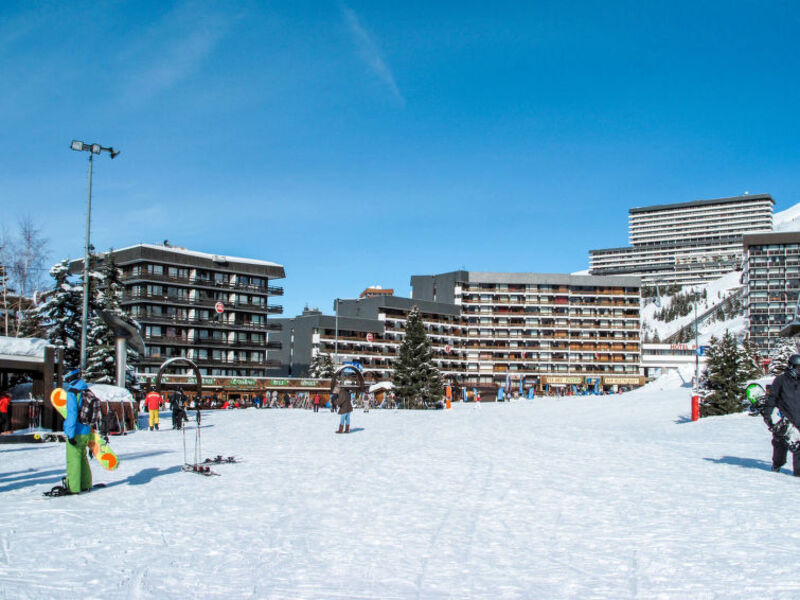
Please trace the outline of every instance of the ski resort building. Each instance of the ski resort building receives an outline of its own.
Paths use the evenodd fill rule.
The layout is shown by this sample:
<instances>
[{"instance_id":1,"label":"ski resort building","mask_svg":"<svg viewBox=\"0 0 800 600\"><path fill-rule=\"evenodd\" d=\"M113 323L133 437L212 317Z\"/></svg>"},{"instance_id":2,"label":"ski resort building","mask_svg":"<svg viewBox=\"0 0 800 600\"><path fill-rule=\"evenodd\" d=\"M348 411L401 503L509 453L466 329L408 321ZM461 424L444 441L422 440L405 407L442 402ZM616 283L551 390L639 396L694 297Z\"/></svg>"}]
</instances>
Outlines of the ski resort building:
<instances>
[{"instance_id":1,"label":"ski resort building","mask_svg":"<svg viewBox=\"0 0 800 600\"><path fill-rule=\"evenodd\" d=\"M284 267L278 264L260 260L208 254L168 245L140 244L99 255L99 269L111 253L122 272L123 293L121 299L121 307L141 325L141 331L146 347L146 356L139 358L137 370L142 373L156 373L164 360L180 356L194 360L203 375L230 377L265 377L269 364L267 358L267 349L278 349L276 341L267 341L267 332L280 326L268 321L268 316L282 313L282 306L269 303L270 298L283 295L283 288L272 285L273 280L285 277ZM71 272L82 273L83 261L78 259L70 264Z\"/></svg>"},{"instance_id":2,"label":"ski resort building","mask_svg":"<svg viewBox=\"0 0 800 600\"><path fill-rule=\"evenodd\" d=\"M413 301L430 301L453 304L461 308L462 322L461 350L465 353L466 363L464 382L468 385L503 386L507 389L544 388L572 386L581 387L636 386L644 382L640 374L640 279L636 277L607 277L553 274L456 271L437 275L413 276L411 280Z\"/></svg>"},{"instance_id":3,"label":"ski resort building","mask_svg":"<svg viewBox=\"0 0 800 600\"><path fill-rule=\"evenodd\" d=\"M742 239L744 235L772 231L774 201L768 193L731 197L629 209L629 238L631 246L590 251L590 274L595 275L639 275L644 284L660 283L681 285L703 283L716 279L740 266L742 262Z\"/></svg>"},{"instance_id":4,"label":"ski resort building","mask_svg":"<svg viewBox=\"0 0 800 600\"><path fill-rule=\"evenodd\" d=\"M446 379L460 377L465 370L465 353L461 348L462 328L461 311L456 305L430 302L421 302L399 297L383 295L356 299L339 299L334 308L336 315L323 315L319 310L307 310L293 319L279 319L282 330L270 334L270 339L280 342L281 349L269 353L282 365L270 373L274 375L293 376L306 375L312 358L320 353L330 355L336 364L353 363L359 365L367 379L375 382L391 379L394 361L398 358L400 345L405 335L406 320L412 307L417 306L427 335L433 347L434 363Z\"/></svg>"},{"instance_id":5,"label":"ski resort building","mask_svg":"<svg viewBox=\"0 0 800 600\"><path fill-rule=\"evenodd\" d=\"M748 235L743 237L744 258L743 273L745 314L747 315L750 340L764 356L770 356L780 341L780 332L792 319L800 290L800 232L779 232L766 234Z\"/></svg>"}]
</instances>

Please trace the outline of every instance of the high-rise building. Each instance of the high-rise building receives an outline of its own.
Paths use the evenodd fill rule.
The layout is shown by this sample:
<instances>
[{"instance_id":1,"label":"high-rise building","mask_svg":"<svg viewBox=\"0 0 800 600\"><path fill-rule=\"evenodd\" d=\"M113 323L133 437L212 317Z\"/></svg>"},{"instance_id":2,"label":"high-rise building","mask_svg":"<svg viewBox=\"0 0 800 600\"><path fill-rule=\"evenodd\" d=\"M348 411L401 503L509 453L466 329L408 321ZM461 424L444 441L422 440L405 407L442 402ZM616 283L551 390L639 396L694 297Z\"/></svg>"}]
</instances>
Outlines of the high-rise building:
<instances>
[{"instance_id":1,"label":"high-rise building","mask_svg":"<svg viewBox=\"0 0 800 600\"><path fill-rule=\"evenodd\" d=\"M196 363L203 375L230 377L265 377L269 365L267 358L267 349L278 349L277 342L267 342L267 332L279 326L268 322L268 315L282 313L282 306L268 303L270 297L283 295L283 288L272 285L273 280L285 277L284 266L267 261L210 254L168 245L140 244L111 252L118 267L122 272L122 308L139 323L147 352L139 361L136 369L142 373L155 373L166 359L178 356L189 358ZM83 260L71 262L72 273L82 272ZM109 253L100 253L99 266L107 259Z\"/></svg>"},{"instance_id":2,"label":"high-rise building","mask_svg":"<svg viewBox=\"0 0 800 600\"><path fill-rule=\"evenodd\" d=\"M764 356L769 356L780 342L780 332L792 319L800 290L800 232L779 232L767 234L749 235L743 237L744 256L743 281L745 288L744 297L745 311L748 321L750 340Z\"/></svg>"},{"instance_id":3,"label":"high-rise building","mask_svg":"<svg viewBox=\"0 0 800 600\"><path fill-rule=\"evenodd\" d=\"M742 260L742 235L771 231L774 201L768 193L629 209L629 236L631 247L590 250L590 274L595 275L640 275L644 284L662 283L689 284L708 282L740 267Z\"/></svg>"}]
</instances>

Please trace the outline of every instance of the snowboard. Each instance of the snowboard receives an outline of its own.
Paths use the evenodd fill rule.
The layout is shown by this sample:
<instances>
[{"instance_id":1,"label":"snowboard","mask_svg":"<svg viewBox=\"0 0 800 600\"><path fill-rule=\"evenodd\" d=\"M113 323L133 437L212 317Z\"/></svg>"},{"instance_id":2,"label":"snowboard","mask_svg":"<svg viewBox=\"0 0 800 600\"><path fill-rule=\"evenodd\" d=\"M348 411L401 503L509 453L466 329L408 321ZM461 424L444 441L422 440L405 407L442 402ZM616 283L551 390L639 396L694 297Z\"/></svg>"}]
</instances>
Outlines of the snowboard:
<instances>
[{"instance_id":1,"label":"snowboard","mask_svg":"<svg viewBox=\"0 0 800 600\"><path fill-rule=\"evenodd\" d=\"M43 496L52 497L57 497L71 495L78 495L76 494L71 494L67 488L63 485L59 485L54 487L49 491L43 492ZM93 491L93 490L105 488L107 484L101 483L97 483L99 484L94 484L92 488L88 490L80 493L83 494Z\"/></svg>"},{"instance_id":2,"label":"snowboard","mask_svg":"<svg viewBox=\"0 0 800 600\"><path fill-rule=\"evenodd\" d=\"M119 464L119 460L117 456L101 435L92 427L90 434L90 438L88 446L92 454L103 469L111 471L116 469ZM51 394L51 403L61 416L66 419L67 415L67 392L62 388L55 388Z\"/></svg>"},{"instance_id":3,"label":"snowboard","mask_svg":"<svg viewBox=\"0 0 800 600\"><path fill-rule=\"evenodd\" d=\"M766 391L760 384L754 383L747 386L745 393L746 398L750 404L749 408L749 412L751 416L763 415L771 426L771 430L773 434L784 438L789 445L791 451L794 452L800 450L800 430L778 411L778 420L774 422L772 414L768 415L764 415L764 402L766 398Z\"/></svg>"}]
</instances>

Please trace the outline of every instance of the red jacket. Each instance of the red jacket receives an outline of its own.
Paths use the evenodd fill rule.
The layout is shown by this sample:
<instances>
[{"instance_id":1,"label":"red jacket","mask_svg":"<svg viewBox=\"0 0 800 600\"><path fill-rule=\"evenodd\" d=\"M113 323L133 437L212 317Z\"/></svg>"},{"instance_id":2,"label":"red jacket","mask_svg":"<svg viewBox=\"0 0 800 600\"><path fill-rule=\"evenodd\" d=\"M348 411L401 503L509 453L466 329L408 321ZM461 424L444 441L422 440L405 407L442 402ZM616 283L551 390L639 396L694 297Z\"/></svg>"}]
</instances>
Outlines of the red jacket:
<instances>
[{"instance_id":1,"label":"red jacket","mask_svg":"<svg viewBox=\"0 0 800 600\"><path fill-rule=\"evenodd\" d=\"M10 399L7 395L3 395L0 399L0 413L7 413L9 407Z\"/></svg>"},{"instance_id":2,"label":"red jacket","mask_svg":"<svg viewBox=\"0 0 800 600\"><path fill-rule=\"evenodd\" d=\"M162 399L160 395L156 392L151 392L147 394L145 399L145 403L148 410L159 410Z\"/></svg>"}]
</instances>

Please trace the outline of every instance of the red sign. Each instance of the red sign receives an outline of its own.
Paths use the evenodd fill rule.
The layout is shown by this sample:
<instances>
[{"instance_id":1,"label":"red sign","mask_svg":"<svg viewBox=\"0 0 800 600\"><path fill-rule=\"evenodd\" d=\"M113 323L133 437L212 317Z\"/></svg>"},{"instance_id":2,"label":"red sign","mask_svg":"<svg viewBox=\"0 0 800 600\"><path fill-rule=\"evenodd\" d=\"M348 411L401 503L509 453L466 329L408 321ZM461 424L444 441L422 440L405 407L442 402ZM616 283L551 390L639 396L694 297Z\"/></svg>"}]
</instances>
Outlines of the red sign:
<instances>
[{"instance_id":1,"label":"red sign","mask_svg":"<svg viewBox=\"0 0 800 600\"><path fill-rule=\"evenodd\" d=\"M224 307L223 303L218 301L215 305L214 307L216 312L220 314L224 312Z\"/></svg>"},{"instance_id":2,"label":"red sign","mask_svg":"<svg viewBox=\"0 0 800 600\"><path fill-rule=\"evenodd\" d=\"M372 342L373 342L374 337L372 333L368 333L366 337L367 341L371 343Z\"/></svg>"},{"instance_id":3,"label":"red sign","mask_svg":"<svg viewBox=\"0 0 800 600\"><path fill-rule=\"evenodd\" d=\"M444 347L444 351L449 354L451 351L451 346L447 345Z\"/></svg>"}]
</instances>

